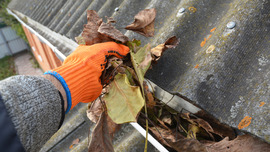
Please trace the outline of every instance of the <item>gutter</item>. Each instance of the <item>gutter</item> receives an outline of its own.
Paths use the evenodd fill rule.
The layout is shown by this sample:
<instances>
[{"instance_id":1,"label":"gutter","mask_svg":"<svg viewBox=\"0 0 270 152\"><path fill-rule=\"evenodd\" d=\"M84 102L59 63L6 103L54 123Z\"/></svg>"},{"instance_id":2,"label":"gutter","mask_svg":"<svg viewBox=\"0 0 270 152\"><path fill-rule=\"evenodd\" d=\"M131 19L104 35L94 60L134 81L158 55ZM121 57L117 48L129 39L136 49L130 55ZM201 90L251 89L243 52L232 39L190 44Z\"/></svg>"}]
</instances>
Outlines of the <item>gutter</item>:
<instances>
[{"instance_id":1,"label":"gutter","mask_svg":"<svg viewBox=\"0 0 270 152\"><path fill-rule=\"evenodd\" d=\"M13 13L10 9L6 8L7 12L17 19L18 21L30 31L31 31L31 33L35 34L40 40L50 47L57 57L62 61L64 61L66 57L63 53L62 53L53 45L46 39L37 32L32 28L22 21L17 15Z\"/></svg>"},{"instance_id":2,"label":"gutter","mask_svg":"<svg viewBox=\"0 0 270 152\"><path fill-rule=\"evenodd\" d=\"M29 26L23 21L15 14L9 9L7 7L7 12L17 19L21 24L34 34L43 42L50 47L57 57L62 61L64 61L66 57L62 52L61 52L52 44L45 38L42 36L32 28ZM157 141L153 136L148 133L148 141L156 148L160 151L163 152L169 152L166 148ZM146 135L146 130L143 128L137 123L130 123L133 127L145 137Z\"/></svg>"}]
</instances>

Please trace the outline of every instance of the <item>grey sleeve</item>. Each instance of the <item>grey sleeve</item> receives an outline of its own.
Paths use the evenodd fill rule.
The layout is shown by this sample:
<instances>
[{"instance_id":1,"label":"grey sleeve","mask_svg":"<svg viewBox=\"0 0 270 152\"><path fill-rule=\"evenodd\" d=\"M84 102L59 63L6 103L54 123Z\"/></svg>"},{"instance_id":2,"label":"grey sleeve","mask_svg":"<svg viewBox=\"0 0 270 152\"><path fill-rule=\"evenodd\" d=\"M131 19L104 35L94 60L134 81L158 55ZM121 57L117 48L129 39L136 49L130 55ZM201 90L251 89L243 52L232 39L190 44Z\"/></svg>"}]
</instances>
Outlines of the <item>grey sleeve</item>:
<instances>
[{"instance_id":1,"label":"grey sleeve","mask_svg":"<svg viewBox=\"0 0 270 152\"><path fill-rule=\"evenodd\" d=\"M10 117L14 124L16 130L21 142L24 147L26 151L35 152L40 150L41 148L59 128L63 120L64 116L63 100L61 100L61 96L58 91L52 83L48 80L42 77L36 76L14 76L1 81L0 82L0 93Z\"/></svg>"}]
</instances>

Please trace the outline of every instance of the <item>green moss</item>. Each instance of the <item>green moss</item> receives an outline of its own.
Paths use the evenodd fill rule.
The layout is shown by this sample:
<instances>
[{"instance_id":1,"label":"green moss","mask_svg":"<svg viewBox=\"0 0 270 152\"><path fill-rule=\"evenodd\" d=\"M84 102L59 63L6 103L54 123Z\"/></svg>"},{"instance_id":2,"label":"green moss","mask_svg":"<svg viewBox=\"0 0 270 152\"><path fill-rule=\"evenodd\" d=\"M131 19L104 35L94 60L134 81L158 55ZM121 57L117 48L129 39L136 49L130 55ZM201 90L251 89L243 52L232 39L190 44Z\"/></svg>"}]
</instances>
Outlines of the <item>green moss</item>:
<instances>
[{"instance_id":1,"label":"green moss","mask_svg":"<svg viewBox=\"0 0 270 152\"><path fill-rule=\"evenodd\" d=\"M15 68L14 61L13 57L9 56L7 56L1 59L0 60L0 80L4 79L13 75L17 75L16 74Z\"/></svg>"},{"instance_id":2,"label":"green moss","mask_svg":"<svg viewBox=\"0 0 270 152\"><path fill-rule=\"evenodd\" d=\"M21 25L13 16L8 14L6 9L8 5L8 3L12 0L1 0L0 3L0 18L2 18L5 24L9 26L11 26L12 29L16 31L17 35L21 37L24 41L28 43L28 41L25 34L23 29Z\"/></svg>"}]
</instances>

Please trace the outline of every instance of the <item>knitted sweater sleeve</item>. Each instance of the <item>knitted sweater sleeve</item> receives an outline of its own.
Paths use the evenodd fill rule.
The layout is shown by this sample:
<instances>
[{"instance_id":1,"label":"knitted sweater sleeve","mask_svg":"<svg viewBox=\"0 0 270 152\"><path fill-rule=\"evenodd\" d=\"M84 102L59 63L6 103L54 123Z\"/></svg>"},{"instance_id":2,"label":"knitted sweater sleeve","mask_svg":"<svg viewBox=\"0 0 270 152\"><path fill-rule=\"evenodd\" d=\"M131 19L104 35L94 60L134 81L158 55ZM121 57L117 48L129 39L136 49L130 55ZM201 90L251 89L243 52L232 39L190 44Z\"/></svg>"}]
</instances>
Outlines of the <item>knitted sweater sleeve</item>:
<instances>
[{"instance_id":1,"label":"knitted sweater sleeve","mask_svg":"<svg viewBox=\"0 0 270 152\"><path fill-rule=\"evenodd\" d=\"M0 82L0 94L3 100L10 117L14 125L21 142L24 147L26 151L39 151L49 138L58 130L62 123L64 116L64 107L63 100L60 93L50 81L42 77L36 76L14 76L1 81Z\"/></svg>"}]
</instances>

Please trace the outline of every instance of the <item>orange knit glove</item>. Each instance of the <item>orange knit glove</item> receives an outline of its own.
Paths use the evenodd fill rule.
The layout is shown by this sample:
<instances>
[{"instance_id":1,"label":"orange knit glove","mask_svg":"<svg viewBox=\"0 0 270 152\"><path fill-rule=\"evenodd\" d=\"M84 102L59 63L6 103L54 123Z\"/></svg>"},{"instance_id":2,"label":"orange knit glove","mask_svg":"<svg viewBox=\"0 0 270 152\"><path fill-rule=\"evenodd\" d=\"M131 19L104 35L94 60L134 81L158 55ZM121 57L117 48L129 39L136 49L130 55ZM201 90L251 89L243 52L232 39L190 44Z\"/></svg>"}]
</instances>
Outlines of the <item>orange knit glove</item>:
<instances>
[{"instance_id":1,"label":"orange knit glove","mask_svg":"<svg viewBox=\"0 0 270 152\"><path fill-rule=\"evenodd\" d=\"M83 45L78 46L76 50L67 57L61 66L45 73L46 74L50 74L56 77L61 83L66 91L68 103L68 107L66 113L80 102L90 102L96 99L100 95L102 90L102 86L100 81L100 77L105 67L107 61L106 57L113 55L119 58L125 57L129 51L129 47L113 42L108 42L104 43L101 43L89 46Z\"/></svg>"}]
</instances>

